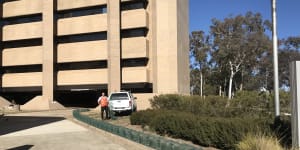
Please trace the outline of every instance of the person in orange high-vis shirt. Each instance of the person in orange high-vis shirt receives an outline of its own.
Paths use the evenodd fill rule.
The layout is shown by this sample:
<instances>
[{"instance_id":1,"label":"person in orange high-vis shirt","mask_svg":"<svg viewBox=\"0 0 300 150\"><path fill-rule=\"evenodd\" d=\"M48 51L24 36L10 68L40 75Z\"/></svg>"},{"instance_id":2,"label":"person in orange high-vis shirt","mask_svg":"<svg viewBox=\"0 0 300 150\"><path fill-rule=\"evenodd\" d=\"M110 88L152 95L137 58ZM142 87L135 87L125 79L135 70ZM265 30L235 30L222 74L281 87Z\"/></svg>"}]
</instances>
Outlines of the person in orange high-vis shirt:
<instances>
[{"instance_id":1,"label":"person in orange high-vis shirt","mask_svg":"<svg viewBox=\"0 0 300 150\"><path fill-rule=\"evenodd\" d=\"M98 98L98 103L101 107L101 118L103 121L103 114L105 110L105 115L106 113L105 118L106 119L108 119L108 105L109 101L108 103L108 98L106 97L104 92L102 92L102 96Z\"/></svg>"}]
</instances>

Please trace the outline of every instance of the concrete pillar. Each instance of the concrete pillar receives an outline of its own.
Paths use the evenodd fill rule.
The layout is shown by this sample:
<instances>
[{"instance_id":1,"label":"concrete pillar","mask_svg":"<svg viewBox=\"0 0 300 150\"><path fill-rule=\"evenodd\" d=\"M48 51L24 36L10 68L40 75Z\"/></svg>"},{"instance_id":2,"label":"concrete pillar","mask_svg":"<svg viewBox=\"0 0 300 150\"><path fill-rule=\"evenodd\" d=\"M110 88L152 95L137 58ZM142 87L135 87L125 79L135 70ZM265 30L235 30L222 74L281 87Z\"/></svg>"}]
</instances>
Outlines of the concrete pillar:
<instances>
[{"instance_id":1,"label":"concrete pillar","mask_svg":"<svg viewBox=\"0 0 300 150\"><path fill-rule=\"evenodd\" d=\"M292 146L296 149L300 148L300 125L299 127L300 121L300 80L300 61L295 61L290 63L290 82L291 88L292 106L292 129Z\"/></svg>"},{"instance_id":2,"label":"concrete pillar","mask_svg":"<svg viewBox=\"0 0 300 150\"><path fill-rule=\"evenodd\" d=\"M2 37L3 36L2 33L3 26L2 23L3 9L3 1L0 1L0 66L2 69L2 58L3 60L2 55L3 48ZM0 92L2 92L2 73L0 73Z\"/></svg>"},{"instance_id":3,"label":"concrete pillar","mask_svg":"<svg viewBox=\"0 0 300 150\"><path fill-rule=\"evenodd\" d=\"M121 48L120 41L121 43L120 36L120 26L121 28L120 21L120 0L107 0L108 20L107 22L108 24L107 38L108 42L108 93L116 91L120 91L121 87Z\"/></svg>"},{"instance_id":4,"label":"concrete pillar","mask_svg":"<svg viewBox=\"0 0 300 150\"><path fill-rule=\"evenodd\" d=\"M153 93L158 93L158 86L157 81L158 75L157 70L158 66L157 59L157 23L156 19L157 14L157 10L156 6L157 0L156 0L149 1L149 5L148 3L150 9L149 12L150 31L148 34L151 34L150 40L151 46L150 44L151 53L152 55L150 59L152 59L152 74L153 80L152 78L153 88Z\"/></svg>"},{"instance_id":5,"label":"concrete pillar","mask_svg":"<svg viewBox=\"0 0 300 150\"><path fill-rule=\"evenodd\" d=\"M43 0L43 28L43 77L42 92L43 100L45 101L52 102L54 99L54 48L55 50L54 43L54 10L55 0Z\"/></svg>"},{"instance_id":6,"label":"concrete pillar","mask_svg":"<svg viewBox=\"0 0 300 150\"><path fill-rule=\"evenodd\" d=\"M156 56L153 69L156 74L154 77L154 82L153 89L155 93L176 93L189 94L189 51L188 18L188 8L189 0L156 0L154 9L156 16L153 16L155 20L155 31L154 38L156 42L154 53Z\"/></svg>"}]
</instances>

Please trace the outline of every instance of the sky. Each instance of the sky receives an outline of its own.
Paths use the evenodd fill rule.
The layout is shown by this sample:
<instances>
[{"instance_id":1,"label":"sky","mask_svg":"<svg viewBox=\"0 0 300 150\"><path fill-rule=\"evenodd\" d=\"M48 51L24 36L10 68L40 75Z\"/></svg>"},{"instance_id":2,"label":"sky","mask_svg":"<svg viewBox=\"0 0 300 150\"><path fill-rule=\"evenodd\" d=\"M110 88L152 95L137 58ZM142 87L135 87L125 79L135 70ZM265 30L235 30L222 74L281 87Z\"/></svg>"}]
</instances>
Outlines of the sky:
<instances>
[{"instance_id":1,"label":"sky","mask_svg":"<svg viewBox=\"0 0 300 150\"><path fill-rule=\"evenodd\" d=\"M190 18L189 26L190 28L190 32L199 30L203 30L207 35L209 32L209 26L210 28L212 18L215 18L219 20L223 20L225 18L231 16L229 15L235 16L240 14L245 15L247 11L251 11L254 13L258 13L262 14L264 20L272 20L271 11L271 0L189 0L190 4L189 12ZM277 0L277 34L279 39L286 38L292 36L300 36L300 0Z\"/></svg>"}]
</instances>

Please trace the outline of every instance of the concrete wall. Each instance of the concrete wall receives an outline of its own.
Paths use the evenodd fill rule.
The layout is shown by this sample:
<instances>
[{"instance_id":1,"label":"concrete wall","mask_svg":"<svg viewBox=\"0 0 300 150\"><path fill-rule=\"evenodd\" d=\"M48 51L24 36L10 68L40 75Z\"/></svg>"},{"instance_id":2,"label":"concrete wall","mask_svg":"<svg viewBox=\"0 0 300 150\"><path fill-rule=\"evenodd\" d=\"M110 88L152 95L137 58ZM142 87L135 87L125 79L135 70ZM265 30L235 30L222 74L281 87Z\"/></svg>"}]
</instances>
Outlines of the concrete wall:
<instances>
[{"instance_id":1,"label":"concrete wall","mask_svg":"<svg viewBox=\"0 0 300 150\"><path fill-rule=\"evenodd\" d=\"M122 41L122 57L123 59L130 58L144 58L142 57L148 58L149 56L149 45L147 39L144 37L134 37L132 38L123 38Z\"/></svg>"},{"instance_id":2,"label":"concrete wall","mask_svg":"<svg viewBox=\"0 0 300 150\"><path fill-rule=\"evenodd\" d=\"M177 29L177 18L176 14L177 6L177 0L173 0L163 1L157 0L156 2L157 18L156 16L157 40L157 48L156 46L157 52L157 80L157 93L178 93L178 68L176 67L177 63L177 33L176 35Z\"/></svg>"},{"instance_id":3,"label":"concrete wall","mask_svg":"<svg viewBox=\"0 0 300 150\"><path fill-rule=\"evenodd\" d=\"M156 43L154 48L156 48L156 64L154 69L156 73L154 76L156 77L154 84L155 88L155 92L160 93L182 93L189 94L189 63L188 52L189 48L188 43L188 0L174 0L162 1L156 0L156 11L155 26L156 34L154 38L156 38Z\"/></svg>"},{"instance_id":4,"label":"concrete wall","mask_svg":"<svg viewBox=\"0 0 300 150\"><path fill-rule=\"evenodd\" d=\"M108 56L107 55L107 41L105 40L101 40L103 41L96 41L80 42L72 43L60 44L58 45L57 60L59 63L66 62L71 62L86 61L103 60L107 60Z\"/></svg>"},{"instance_id":5,"label":"concrete wall","mask_svg":"<svg viewBox=\"0 0 300 150\"><path fill-rule=\"evenodd\" d=\"M107 29L107 15L105 14L96 14L98 15L93 15L76 17L61 19L58 20L58 24L57 28L58 30L57 35L63 35L76 34L93 32L97 32L106 31Z\"/></svg>"},{"instance_id":6,"label":"concrete wall","mask_svg":"<svg viewBox=\"0 0 300 150\"><path fill-rule=\"evenodd\" d=\"M121 16L121 28L124 29L129 29L143 27L148 27L148 16L146 10L142 9L136 9L138 10L134 10L122 11Z\"/></svg>"},{"instance_id":7,"label":"concrete wall","mask_svg":"<svg viewBox=\"0 0 300 150\"><path fill-rule=\"evenodd\" d=\"M190 87L189 58L189 10L188 12L189 5L189 1L187 0L177 0L177 28L177 49L178 53L177 57L178 63L177 61L178 73L178 92L184 94L190 94Z\"/></svg>"},{"instance_id":8,"label":"concrete wall","mask_svg":"<svg viewBox=\"0 0 300 150\"><path fill-rule=\"evenodd\" d=\"M40 0L18 0L16 1L12 1L4 3L3 8L3 17L11 17L24 15L28 15L32 14L41 13L42 11L42 1Z\"/></svg>"},{"instance_id":9,"label":"concrete wall","mask_svg":"<svg viewBox=\"0 0 300 150\"><path fill-rule=\"evenodd\" d=\"M40 72L32 72L28 73L11 73L3 74L2 77L2 87L20 87L37 86L42 86L42 73Z\"/></svg>"},{"instance_id":10,"label":"concrete wall","mask_svg":"<svg viewBox=\"0 0 300 150\"><path fill-rule=\"evenodd\" d=\"M37 38L41 38L42 36L42 22L35 22L31 23L27 23L11 25L7 25L3 27L3 41L17 40L24 39Z\"/></svg>"},{"instance_id":11,"label":"concrete wall","mask_svg":"<svg viewBox=\"0 0 300 150\"><path fill-rule=\"evenodd\" d=\"M57 78L57 85L77 85L96 84L107 84L108 79L107 74L107 69L87 69L83 70L72 70L62 71L58 71Z\"/></svg>"},{"instance_id":12,"label":"concrete wall","mask_svg":"<svg viewBox=\"0 0 300 150\"><path fill-rule=\"evenodd\" d=\"M149 82L149 74L146 67L129 67L127 68L122 68L122 83L145 83Z\"/></svg>"},{"instance_id":13,"label":"concrete wall","mask_svg":"<svg viewBox=\"0 0 300 150\"><path fill-rule=\"evenodd\" d=\"M77 8L87 7L89 6L104 5L106 4L106 0L57 0L57 9L60 10L65 10Z\"/></svg>"},{"instance_id":14,"label":"concrete wall","mask_svg":"<svg viewBox=\"0 0 300 150\"><path fill-rule=\"evenodd\" d=\"M151 105L149 100L153 98L156 94L150 93L137 93L132 95L135 97L137 97L137 101L136 99L137 104L137 108L138 112L140 110L145 110L151 108Z\"/></svg>"},{"instance_id":15,"label":"concrete wall","mask_svg":"<svg viewBox=\"0 0 300 150\"><path fill-rule=\"evenodd\" d=\"M108 92L115 91L120 91L122 83L149 83L153 85L153 93L138 95L144 99L155 94L172 93L178 93L189 94L189 61L188 52L189 48L188 25L188 0L149 0L148 5L146 9L125 10L120 13L121 2L136 1L134 0L57 0L57 4L51 0L19 0L5 2L3 6L4 7L3 18L8 17L19 16L42 13L43 18L42 22L23 23L3 26L2 41L8 41L37 38L43 38L42 46L35 46L12 48L7 48L2 51L2 62L3 66L13 66L37 64L43 64L43 73L37 72L4 74L2 78L3 82L3 87L16 87L43 86L43 100L53 100L56 83L58 86L71 85L83 85L108 84ZM58 11L65 10L72 12L73 9L90 7L91 6L100 6L107 7L107 13L56 19L54 17L56 6ZM67 43L54 43L55 36L63 36L67 39L69 35L83 34L97 32L107 32L107 40L91 41ZM60 63L83 62L84 61L107 61L107 68L72 70L61 70L55 73L55 67L56 63ZM144 67L122 67L122 59L138 59L140 58L146 58L147 62ZM141 36L136 37L122 38L120 33L127 29L142 29L146 31L145 37ZM141 100L139 105L142 107L151 105L147 100Z\"/></svg>"},{"instance_id":16,"label":"concrete wall","mask_svg":"<svg viewBox=\"0 0 300 150\"><path fill-rule=\"evenodd\" d=\"M2 52L2 66L10 66L25 65L38 64L42 64L42 47L40 46L33 46L29 47L13 48L8 49L4 49Z\"/></svg>"}]
</instances>

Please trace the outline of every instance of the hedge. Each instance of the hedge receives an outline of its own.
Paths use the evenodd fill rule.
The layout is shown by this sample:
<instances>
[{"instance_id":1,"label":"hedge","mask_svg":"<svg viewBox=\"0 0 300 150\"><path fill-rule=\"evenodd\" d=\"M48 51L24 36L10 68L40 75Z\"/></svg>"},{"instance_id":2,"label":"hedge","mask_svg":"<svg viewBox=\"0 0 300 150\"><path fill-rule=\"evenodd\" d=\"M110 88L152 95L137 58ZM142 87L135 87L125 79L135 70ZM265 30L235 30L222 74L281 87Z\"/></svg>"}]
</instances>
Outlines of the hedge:
<instances>
[{"instance_id":1,"label":"hedge","mask_svg":"<svg viewBox=\"0 0 300 150\"><path fill-rule=\"evenodd\" d=\"M155 96L150 100L151 105L153 109L157 109L176 110L185 112L189 112L197 115L215 117L257 117L274 116L274 106L273 95L264 92L248 91L241 91L236 93L234 98L230 100L227 99L227 97L214 96L210 96L202 97L196 95L190 96L184 95L170 94L166 94ZM281 106L281 110L288 113L290 112L290 94L287 92L280 91Z\"/></svg>"},{"instance_id":2,"label":"hedge","mask_svg":"<svg viewBox=\"0 0 300 150\"><path fill-rule=\"evenodd\" d=\"M130 116L131 124L139 125L149 125L151 129L155 131L161 135L167 135L175 138L179 138L191 141L196 144L204 146L211 146L222 149L234 149L236 144L241 140L244 135L250 132L252 133L265 131L265 133L270 133L270 125L272 124L272 120L268 119L239 118L231 118L209 117L197 116L191 113L171 110L147 110L134 113Z\"/></svg>"}]
</instances>

